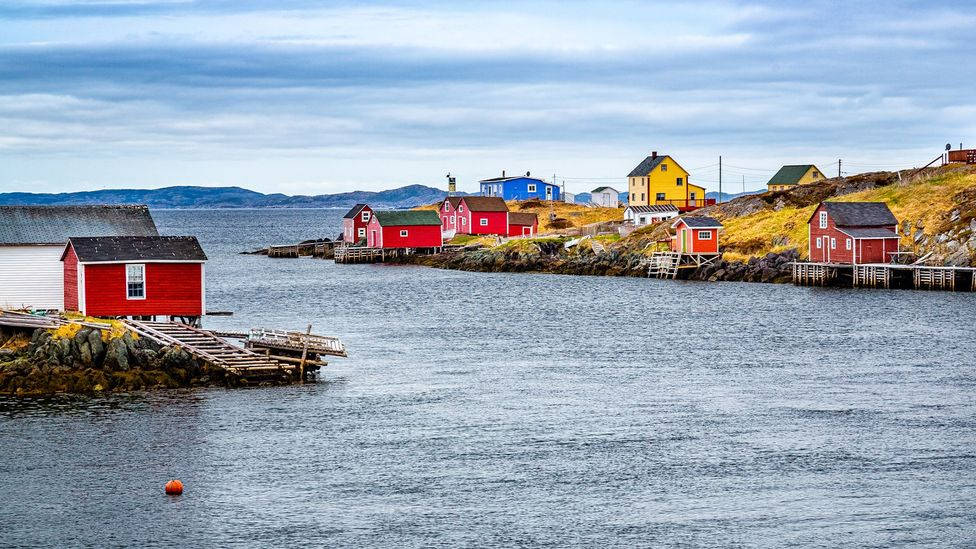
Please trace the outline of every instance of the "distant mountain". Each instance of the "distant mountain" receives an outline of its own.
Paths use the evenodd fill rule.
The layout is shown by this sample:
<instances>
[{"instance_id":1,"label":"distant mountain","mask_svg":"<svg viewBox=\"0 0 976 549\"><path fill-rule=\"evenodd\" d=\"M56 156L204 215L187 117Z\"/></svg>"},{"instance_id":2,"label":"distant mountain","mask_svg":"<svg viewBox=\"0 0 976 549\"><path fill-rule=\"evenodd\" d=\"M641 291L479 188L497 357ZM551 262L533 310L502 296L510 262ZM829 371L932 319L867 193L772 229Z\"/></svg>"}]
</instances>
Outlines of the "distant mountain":
<instances>
[{"instance_id":1,"label":"distant mountain","mask_svg":"<svg viewBox=\"0 0 976 549\"><path fill-rule=\"evenodd\" d=\"M760 190L748 191L741 193L727 193L723 192L721 202L726 202L733 199L738 197L759 194L766 192L766 189L762 189ZM718 192L712 191L714 192L706 192L706 199L716 199L720 196Z\"/></svg>"},{"instance_id":2,"label":"distant mountain","mask_svg":"<svg viewBox=\"0 0 976 549\"><path fill-rule=\"evenodd\" d=\"M155 189L121 189L49 194L35 193L0 193L0 205L80 205L103 204L145 204L152 208L347 208L359 203L368 203L375 208L407 208L437 202L446 196L446 191L422 185L411 185L384 191L357 191L309 196L304 195L266 194L237 187L212 187L178 186Z\"/></svg>"}]
</instances>

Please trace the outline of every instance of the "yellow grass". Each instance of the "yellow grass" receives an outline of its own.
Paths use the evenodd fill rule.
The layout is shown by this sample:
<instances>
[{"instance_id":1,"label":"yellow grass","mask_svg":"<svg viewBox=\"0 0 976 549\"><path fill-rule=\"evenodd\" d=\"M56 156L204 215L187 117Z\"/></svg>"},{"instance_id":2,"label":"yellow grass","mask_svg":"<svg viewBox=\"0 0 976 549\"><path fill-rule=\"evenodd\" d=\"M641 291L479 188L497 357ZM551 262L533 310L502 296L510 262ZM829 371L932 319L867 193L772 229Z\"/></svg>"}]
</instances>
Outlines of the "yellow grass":
<instances>
[{"instance_id":1,"label":"yellow grass","mask_svg":"<svg viewBox=\"0 0 976 549\"><path fill-rule=\"evenodd\" d=\"M579 204L569 204L562 202L539 202L540 205L521 209L526 202L533 203L539 201L506 201L511 212L519 212L536 213L539 220L539 233L550 231L550 224L549 220L550 212L554 212L557 218L566 219L572 227L579 227L587 224L610 221L619 221L623 219L623 208L590 207ZM435 204L420 206L414 209L439 211L441 202Z\"/></svg>"},{"instance_id":2,"label":"yellow grass","mask_svg":"<svg viewBox=\"0 0 976 549\"><path fill-rule=\"evenodd\" d=\"M101 331L101 337L104 342L121 337L128 331L124 324L118 320L113 320L91 317L85 317L77 313L65 313L65 319L77 321L62 325L52 331L52 337L62 339L68 339L72 338L82 329L82 325L77 322L83 322L99 324L106 326ZM138 339L138 334L131 332L132 339Z\"/></svg>"}]
</instances>

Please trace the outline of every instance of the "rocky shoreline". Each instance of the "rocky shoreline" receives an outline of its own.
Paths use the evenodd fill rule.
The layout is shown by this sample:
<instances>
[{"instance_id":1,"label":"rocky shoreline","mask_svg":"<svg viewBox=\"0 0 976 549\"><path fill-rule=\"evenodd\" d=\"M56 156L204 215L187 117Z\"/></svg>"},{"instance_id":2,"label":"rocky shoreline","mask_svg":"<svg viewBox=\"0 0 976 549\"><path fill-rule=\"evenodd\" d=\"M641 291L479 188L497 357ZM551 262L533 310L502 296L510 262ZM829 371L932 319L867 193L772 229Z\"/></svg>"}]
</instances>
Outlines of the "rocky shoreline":
<instances>
[{"instance_id":1,"label":"rocky shoreline","mask_svg":"<svg viewBox=\"0 0 976 549\"><path fill-rule=\"evenodd\" d=\"M37 329L32 332L0 326L0 395L35 396L63 393L93 394L105 392L130 391L153 389L235 385L236 381L222 370L202 364L185 351L176 347L162 346L126 331L121 334L75 325L71 328L49 329Z\"/></svg>"},{"instance_id":2,"label":"rocky shoreline","mask_svg":"<svg viewBox=\"0 0 976 549\"><path fill-rule=\"evenodd\" d=\"M527 252L514 250L476 249L465 249L437 254L404 256L394 259L395 263L419 265L437 268L478 272L513 272L603 276L647 277L647 256L639 253L623 253L616 251L601 253L566 253L560 245L548 245L541 243L537 252ZM722 281L733 281L775 283L786 283L792 281L792 270L789 263L799 259L799 254L794 248L782 253L769 253L761 258L753 258L746 262L727 261L720 259L699 269L685 271L687 279L713 282Z\"/></svg>"}]
</instances>

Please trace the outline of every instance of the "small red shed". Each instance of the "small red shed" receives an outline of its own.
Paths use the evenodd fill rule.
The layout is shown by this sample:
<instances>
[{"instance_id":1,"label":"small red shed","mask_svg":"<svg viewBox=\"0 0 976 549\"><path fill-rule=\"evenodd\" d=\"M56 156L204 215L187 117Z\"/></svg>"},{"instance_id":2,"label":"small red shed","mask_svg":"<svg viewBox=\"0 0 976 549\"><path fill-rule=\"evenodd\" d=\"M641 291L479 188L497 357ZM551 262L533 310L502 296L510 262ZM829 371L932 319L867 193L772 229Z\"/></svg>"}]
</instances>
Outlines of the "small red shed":
<instances>
[{"instance_id":1,"label":"small red shed","mask_svg":"<svg viewBox=\"0 0 976 549\"><path fill-rule=\"evenodd\" d=\"M162 316L198 319L205 312L205 275L204 264L207 258L196 238L191 236L123 236L119 237L70 237L61 258L63 263L65 309L96 317L151 317Z\"/></svg>"},{"instance_id":2,"label":"small red shed","mask_svg":"<svg viewBox=\"0 0 976 549\"><path fill-rule=\"evenodd\" d=\"M538 218L537 214L528 212L508 212L508 236L529 236L536 235L538 231Z\"/></svg>"},{"instance_id":3,"label":"small red shed","mask_svg":"<svg viewBox=\"0 0 976 549\"><path fill-rule=\"evenodd\" d=\"M488 234L504 236L508 236L508 206L501 197L473 196L462 197L457 207L457 212L459 223L457 234Z\"/></svg>"},{"instance_id":4,"label":"small red shed","mask_svg":"<svg viewBox=\"0 0 976 549\"><path fill-rule=\"evenodd\" d=\"M361 203L356 205L344 215L342 222L343 226L343 241L349 243L353 243L366 238L366 229L374 211L366 204Z\"/></svg>"},{"instance_id":5,"label":"small red shed","mask_svg":"<svg viewBox=\"0 0 976 549\"><path fill-rule=\"evenodd\" d=\"M893 255L899 253L899 237L897 233L897 220L886 204L879 202L821 202L808 219L809 249L809 257L812 262L851 264L888 263L892 261Z\"/></svg>"},{"instance_id":6,"label":"small red shed","mask_svg":"<svg viewBox=\"0 0 976 549\"><path fill-rule=\"evenodd\" d=\"M679 253L705 255L715 255L719 253L718 234L723 227L721 223L713 218L705 216L687 216L678 218L670 227L675 230L675 235L671 237L671 250Z\"/></svg>"},{"instance_id":7,"label":"small red shed","mask_svg":"<svg viewBox=\"0 0 976 549\"><path fill-rule=\"evenodd\" d=\"M439 210L442 226L442 231L449 233L457 231L458 221L457 209L462 197L454 196L451 197L447 197L441 205Z\"/></svg>"},{"instance_id":8,"label":"small red shed","mask_svg":"<svg viewBox=\"0 0 976 549\"><path fill-rule=\"evenodd\" d=\"M430 210L408 210L404 211L374 211L367 228L367 246L375 248L438 248L442 246L441 221L437 212Z\"/></svg>"}]
</instances>

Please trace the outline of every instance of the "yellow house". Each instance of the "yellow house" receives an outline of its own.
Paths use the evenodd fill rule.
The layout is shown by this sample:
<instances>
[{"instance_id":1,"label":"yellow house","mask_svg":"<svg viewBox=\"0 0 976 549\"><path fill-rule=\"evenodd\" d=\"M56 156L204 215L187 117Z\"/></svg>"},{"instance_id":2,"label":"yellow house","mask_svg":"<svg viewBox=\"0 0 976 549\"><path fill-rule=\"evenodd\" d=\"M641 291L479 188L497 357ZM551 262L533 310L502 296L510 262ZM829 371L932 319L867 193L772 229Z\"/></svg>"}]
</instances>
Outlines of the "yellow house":
<instances>
[{"instance_id":1,"label":"yellow house","mask_svg":"<svg viewBox=\"0 0 976 549\"><path fill-rule=\"evenodd\" d=\"M825 179L823 172L813 165L785 165L779 169L777 173L768 181L767 185L769 191L777 191L789 189L796 185L800 185L813 183L821 181Z\"/></svg>"},{"instance_id":2,"label":"yellow house","mask_svg":"<svg viewBox=\"0 0 976 549\"><path fill-rule=\"evenodd\" d=\"M689 173L668 155L659 156L655 150L628 174L629 206L673 205L684 211L705 205L705 188L689 183Z\"/></svg>"}]
</instances>

